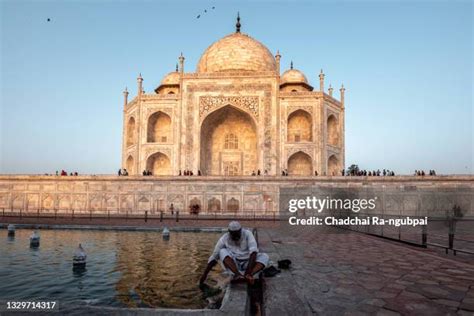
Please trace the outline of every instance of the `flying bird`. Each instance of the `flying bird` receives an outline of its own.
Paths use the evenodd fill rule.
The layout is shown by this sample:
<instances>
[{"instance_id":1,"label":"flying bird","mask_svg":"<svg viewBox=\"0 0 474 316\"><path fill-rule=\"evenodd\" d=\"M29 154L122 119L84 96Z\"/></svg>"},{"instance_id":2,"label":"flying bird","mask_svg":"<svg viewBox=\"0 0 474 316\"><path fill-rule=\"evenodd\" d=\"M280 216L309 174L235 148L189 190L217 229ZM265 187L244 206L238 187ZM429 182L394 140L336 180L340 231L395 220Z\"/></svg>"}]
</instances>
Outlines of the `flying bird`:
<instances>
[{"instance_id":1,"label":"flying bird","mask_svg":"<svg viewBox=\"0 0 474 316\"><path fill-rule=\"evenodd\" d=\"M47 22L50 22L52 20L49 18L48 17Z\"/></svg>"},{"instance_id":2,"label":"flying bird","mask_svg":"<svg viewBox=\"0 0 474 316\"><path fill-rule=\"evenodd\" d=\"M205 13L207 13L207 10L204 10Z\"/></svg>"},{"instance_id":3,"label":"flying bird","mask_svg":"<svg viewBox=\"0 0 474 316\"><path fill-rule=\"evenodd\" d=\"M198 15L197 18L198 20L200 17L200 15Z\"/></svg>"},{"instance_id":4,"label":"flying bird","mask_svg":"<svg viewBox=\"0 0 474 316\"><path fill-rule=\"evenodd\" d=\"M213 6L212 9L215 9L215 6Z\"/></svg>"}]
</instances>

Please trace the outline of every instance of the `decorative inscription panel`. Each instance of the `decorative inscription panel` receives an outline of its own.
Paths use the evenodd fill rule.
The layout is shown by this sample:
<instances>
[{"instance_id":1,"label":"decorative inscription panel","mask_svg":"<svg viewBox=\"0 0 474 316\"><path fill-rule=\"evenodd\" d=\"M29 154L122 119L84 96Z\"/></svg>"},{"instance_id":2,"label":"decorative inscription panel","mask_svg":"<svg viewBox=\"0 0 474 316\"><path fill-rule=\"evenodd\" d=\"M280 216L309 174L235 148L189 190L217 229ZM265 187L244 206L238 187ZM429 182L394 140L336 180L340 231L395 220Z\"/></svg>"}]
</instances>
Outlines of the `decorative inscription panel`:
<instances>
[{"instance_id":1,"label":"decorative inscription panel","mask_svg":"<svg viewBox=\"0 0 474 316\"><path fill-rule=\"evenodd\" d=\"M289 159L293 154L298 152L302 152L306 154L312 158L313 160L313 156L312 149L311 147L290 147L292 148L288 148L287 153L287 159Z\"/></svg>"},{"instance_id":2,"label":"decorative inscription panel","mask_svg":"<svg viewBox=\"0 0 474 316\"><path fill-rule=\"evenodd\" d=\"M288 109L288 116L292 113L298 110L303 110L307 112L312 115L313 113L313 106L306 106L300 105L302 106L289 106Z\"/></svg>"},{"instance_id":3,"label":"decorative inscription panel","mask_svg":"<svg viewBox=\"0 0 474 316\"><path fill-rule=\"evenodd\" d=\"M146 122L148 122L149 117L154 114L158 112L161 112L167 114L171 119L173 116L173 112L172 108L166 107L147 107L145 111L145 113L144 117L146 118ZM142 124L145 125L147 124Z\"/></svg>"},{"instance_id":4,"label":"decorative inscription panel","mask_svg":"<svg viewBox=\"0 0 474 316\"><path fill-rule=\"evenodd\" d=\"M254 117L259 118L259 113L258 96L200 96L200 105L199 112L200 118L204 117L210 112L221 107L228 105L232 105L236 107L244 109L250 112Z\"/></svg>"}]
</instances>

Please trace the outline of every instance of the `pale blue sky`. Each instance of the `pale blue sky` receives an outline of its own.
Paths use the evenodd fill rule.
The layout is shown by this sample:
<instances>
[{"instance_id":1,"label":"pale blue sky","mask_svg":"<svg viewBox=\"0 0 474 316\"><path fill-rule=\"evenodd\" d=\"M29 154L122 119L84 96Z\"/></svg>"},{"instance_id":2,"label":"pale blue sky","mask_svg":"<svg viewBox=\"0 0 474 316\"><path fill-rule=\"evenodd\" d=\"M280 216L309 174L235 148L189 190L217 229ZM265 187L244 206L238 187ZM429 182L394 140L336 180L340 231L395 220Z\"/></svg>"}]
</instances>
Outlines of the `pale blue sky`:
<instances>
[{"instance_id":1,"label":"pale blue sky","mask_svg":"<svg viewBox=\"0 0 474 316\"><path fill-rule=\"evenodd\" d=\"M242 31L261 41L274 53L278 48L282 55L282 68L287 69L292 59L296 68L303 70L313 86L318 86L318 73L322 67L326 74L326 87L331 83L338 89L343 82L346 87L346 166L355 163L367 169L390 168L399 173L411 173L415 169L437 169L439 173L472 173L474 152L473 137L473 85L472 78L473 6L471 1L286 1L100 1L40 1L4 0L0 2L1 16L1 62L0 173L51 173L59 169L84 173L115 173L120 164L122 121L122 89L128 85L132 98L136 93L136 78L139 72L143 74L145 91L152 91L166 73L174 70L180 51L186 56L185 71L193 71L201 54L212 42L234 31L236 11L241 11Z\"/></svg>"}]
</instances>

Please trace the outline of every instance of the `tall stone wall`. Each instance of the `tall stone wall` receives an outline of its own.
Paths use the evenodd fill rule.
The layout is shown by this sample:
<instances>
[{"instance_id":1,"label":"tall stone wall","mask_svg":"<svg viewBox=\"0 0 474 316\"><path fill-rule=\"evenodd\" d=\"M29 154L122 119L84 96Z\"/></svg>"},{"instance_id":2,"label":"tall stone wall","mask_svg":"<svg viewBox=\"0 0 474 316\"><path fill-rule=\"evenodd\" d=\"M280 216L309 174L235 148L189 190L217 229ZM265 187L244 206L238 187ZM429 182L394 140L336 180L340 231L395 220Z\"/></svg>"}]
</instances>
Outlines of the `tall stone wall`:
<instances>
[{"instance_id":1,"label":"tall stone wall","mask_svg":"<svg viewBox=\"0 0 474 316\"><path fill-rule=\"evenodd\" d=\"M238 177L153 177L131 176L127 177L109 176L0 176L0 209L29 212L38 212L85 213L132 213L143 214L146 210L152 214L161 211L168 212L171 204L183 213L189 212L190 205L200 204L200 214L252 214L271 215L285 211L284 198L280 201L280 192L291 198L287 191L300 195L347 198L369 198L377 197L375 212L397 215L444 216L446 211L456 205L460 206L465 216L474 216L474 176L452 176L418 177L405 176L389 177L276 177L272 176Z\"/></svg>"},{"instance_id":2,"label":"tall stone wall","mask_svg":"<svg viewBox=\"0 0 474 316\"><path fill-rule=\"evenodd\" d=\"M372 215L392 217L417 216L419 217L444 218L453 211L454 206L459 206L463 217L474 217L474 177L390 177L380 180L376 177L372 177L362 180L356 180L350 177L344 182L337 182L318 183L293 187L286 185L280 186L280 212L290 215L288 208L290 200L311 198L315 197L320 200L328 200L322 212L317 209L305 208L297 214L325 216L329 215ZM347 201L351 203L340 207Z\"/></svg>"}]
</instances>

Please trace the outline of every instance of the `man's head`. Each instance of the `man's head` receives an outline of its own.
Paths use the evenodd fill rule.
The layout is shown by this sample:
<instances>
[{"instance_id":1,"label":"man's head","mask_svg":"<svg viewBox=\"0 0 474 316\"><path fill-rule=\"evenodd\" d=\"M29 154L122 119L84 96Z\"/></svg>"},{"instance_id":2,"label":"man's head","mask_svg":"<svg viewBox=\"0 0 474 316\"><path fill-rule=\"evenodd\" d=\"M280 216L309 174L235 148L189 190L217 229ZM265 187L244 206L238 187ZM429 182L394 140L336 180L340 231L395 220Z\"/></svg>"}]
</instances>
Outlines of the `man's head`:
<instances>
[{"instance_id":1,"label":"man's head","mask_svg":"<svg viewBox=\"0 0 474 316\"><path fill-rule=\"evenodd\" d=\"M232 240L236 241L240 240L241 236L241 233L242 229L240 223L236 221L233 221L229 223L228 229L230 236Z\"/></svg>"}]
</instances>

